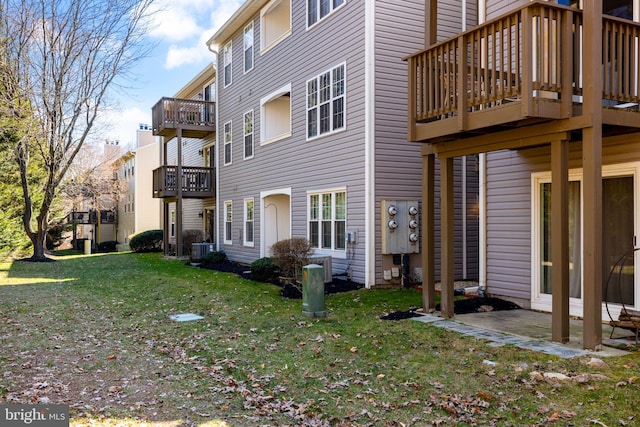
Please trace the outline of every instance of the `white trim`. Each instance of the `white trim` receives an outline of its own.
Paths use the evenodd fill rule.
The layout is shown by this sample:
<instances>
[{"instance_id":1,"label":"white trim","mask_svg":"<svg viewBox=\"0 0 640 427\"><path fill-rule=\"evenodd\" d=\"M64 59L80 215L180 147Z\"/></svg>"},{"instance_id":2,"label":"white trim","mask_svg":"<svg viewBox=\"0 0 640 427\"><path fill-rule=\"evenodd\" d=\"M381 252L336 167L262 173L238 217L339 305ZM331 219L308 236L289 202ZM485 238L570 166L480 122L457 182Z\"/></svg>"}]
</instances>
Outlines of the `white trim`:
<instances>
[{"instance_id":1,"label":"white trim","mask_svg":"<svg viewBox=\"0 0 640 427\"><path fill-rule=\"evenodd\" d=\"M283 40L292 34L292 7L291 0L270 0L260 11L260 55L264 54ZM284 1L286 1L289 5L289 28L280 35L273 40L267 45L264 44L265 40L264 27L265 29L264 20L264 15L268 13L275 6Z\"/></svg>"},{"instance_id":2,"label":"white trim","mask_svg":"<svg viewBox=\"0 0 640 427\"><path fill-rule=\"evenodd\" d=\"M551 294L545 294L540 291L540 284L541 280L539 268L540 262L540 222L539 217L540 205L539 188L542 183L551 182L551 171L546 171L531 174L531 297L531 309L545 311L551 311L552 298ZM640 202L640 162L630 162L610 165L603 165L602 170L602 179L625 176L633 176L634 182L634 235L637 236L640 229L640 216L639 212ZM583 317L583 307L582 298L570 298L569 303L570 316ZM636 268L634 283L634 307L640 307L640 271ZM583 171L581 167L569 170L569 181L583 181ZM608 316L604 302L602 308L602 318L606 320ZM583 199L583 185L581 185L581 195L580 202L582 206L581 212L584 213ZM619 306L615 304L609 304L610 310L613 306L614 313ZM636 267L638 267L638 256L636 256Z\"/></svg>"},{"instance_id":3,"label":"white trim","mask_svg":"<svg viewBox=\"0 0 640 427\"><path fill-rule=\"evenodd\" d=\"M375 22L376 14L374 1L365 1L365 100L364 104L365 112L365 133L364 137L365 151L364 161L365 179L365 235L364 239L365 253L365 288L372 288L375 284L376 245L375 238L376 233L375 188L375 79Z\"/></svg>"},{"instance_id":4,"label":"white trim","mask_svg":"<svg viewBox=\"0 0 640 427\"><path fill-rule=\"evenodd\" d=\"M305 82L305 97L304 101L305 109L305 136L307 141L311 141L330 135L345 131L347 130L347 63L345 61L324 70ZM308 130L309 125L308 118L309 109L308 104L308 86L310 81L318 81L321 75L330 73L330 87L331 95L328 103L330 107L330 122L331 130L320 134L320 101L319 99L320 89L318 84L318 98L316 106L314 108L318 110L317 119L317 131L316 135L310 137ZM334 99L333 94L333 86L334 82L333 77L334 70L339 69L341 66L343 69L343 83L344 89L342 97L343 101L343 124L341 128L333 129L334 124L333 119L334 114L333 109L333 103Z\"/></svg>"},{"instance_id":5,"label":"white trim","mask_svg":"<svg viewBox=\"0 0 640 427\"><path fill-rule=\"evenodd\" d=\"M233 60L232 39L223 46L223 65L222 69L223 73L223 83L225 89L233 83L232 77L233 75ZM227 62L227 58L230 58L228 65L230 65L230 77L228 85L226 81L227 72L226 68ZM227 53L230 52L230 55Z\"/></svg>"},{"instance_id":6,"label":"white trim","mask_svg":"<svg viewBox=\"0 0 640 427\"><path fill-rule=\"evenodd\" d=\"M255 63L255 27L252 19L251 22L244 27L242 32L243 40L243 66L244 74L246 74L253 70ZM252 36L251 55L251 67L247 70L246 63L246 51L248 50L246 46L245 41L246 32L249 27L251 27Z\"/></svg>"},{"instance_id":7,"label":"white trim","mask_svg":"<svg viewBox=\"0 0 640 427\"><path fill-rule=\"evenodd\" d=\"M316 190L307 190L306 195L306 236L310 241L309 228L310 217L309 214L310 209L309 202L310 196L315 195L321 196L325 194L332 194L332 222L335 222L335 210L336 206L335 201L335 193L345 193L345 233L348 228L347 225L349 220L348 211L348 197L347 186L344 187L340 187ZM347 259L347 248L345 242L345 249L332 249L319 247L314 249L319 252L327 254L338 259Z\"/></svg>"},{"instance_id":8,"label":"white trim","mask_svg":"<svg viewBox=\"0 0 640 427\"><path fill-rule=\"evenodd\" d=\"M224 225L223 230L222 240L225 245L232 245L233 238L232 233L233 235L233 201L231 200L224 201L223 224ZM228 240L227 237L226 227L227 221L228 206L230 207L231 215L231 222L230 220L231 228L231 239Z\"/></svg>"},{"instance_id":9,"label":"white trim","mask_svg":"<svg viewBox=\"0 0 640 427\"><path fill-rule=\"evenodd\" d=\"M249 198L244 198L243 203L243 246L248 247L255 247L255 201L253 197L247 197ZM253 233L253 240L247 241L246 231L247 219L247 204L250 200L253 205L253 217L252 221Z\"/></svg>"},{"instance_id":10,"label":"white trim","mask_svg":"<svg viewBox=\"0 0 640 427\"><path fill-rule=\"evenodd\" d=\"M264 211L265 213L264 198L274 195L285 195L289 197L289 212L291 212L291 195L292 191L291 186L287 188L283 188L271 190L263 191L260 192L260 257L265 257L267 253L267 248L265 248L265 223L264 225L265 218ZM290 227L289 234L291 236L291 216L290 214L289 223Z\"/></svg>"},{"instance_id":11,"label":"white trim","mask_svg":"<svg viewBox=\"0 0 640 427\"><path fill-rule=\"evenodd\" d=\"M318 25L323 21L333 15L333 13L343 7L347 4L348 0L344 0L342 4L334 8L333 5L333 1L330 2L331 6L330 12L326 15L324 17L317 17L317 19L310 27L308 18L309 14L308 6L309 2L306 2L305 15L305 22L307 31L314 28ZM319 7L319 0L314 0L317 4L317 12L318 16L320 12Z\"/></svg>"},{"instance_id":12,"label":"white trim","mask_svg":"<svg viewBox=\"0 0 640 427\"><path fill-rule=\"evenodd\" d=\"M260 146L264 145L292 136L292 115L291 90L292 86L290 83L261 98L260 101ZM280 134L267 139L265 135L266 129L266 123L265 125L266 115L264 112L264 105L288 93L289 93L290 98L289 109L289 130Z\"/></svg>"},{"instance_id":13,"label":"white trim","mask_svg":"<svg viewBox=\"0 0 640 427\"><path fill-rule=\"evenodd\" d=\"M222 161L225 166L231 165L233 162L233 132L232 119L223 124L223 157ZM228 143L230 150L229 162L226 161L226 148L227 144L226 137L226 127L228 123L229 129L230 138Z\"/></svg>"},{"instance_id":14,"label":"white trim","mask_svg":"<svg viewBox=\"0 0 640 427\"><path fill-rule=\"evenodd\" d=\"M254 110L250 109L243 114L243 136L242 143L243 155L243 159L246 160L254 158L255 154L255 117ZM252 121L251 127L252 147L250 156L246 156L246 143L245 139L248 134L246 134L246 115L251 113L251 123Z\"/></svg>"}]
</instances>

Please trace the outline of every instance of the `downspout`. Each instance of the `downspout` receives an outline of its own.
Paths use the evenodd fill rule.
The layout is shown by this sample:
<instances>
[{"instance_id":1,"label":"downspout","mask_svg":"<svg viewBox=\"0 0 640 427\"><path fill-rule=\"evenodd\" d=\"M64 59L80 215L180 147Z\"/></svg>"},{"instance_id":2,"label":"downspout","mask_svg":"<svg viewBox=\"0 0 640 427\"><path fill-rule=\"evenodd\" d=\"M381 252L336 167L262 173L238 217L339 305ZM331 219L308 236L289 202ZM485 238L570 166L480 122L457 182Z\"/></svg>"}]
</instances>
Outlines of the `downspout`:
<instances>
[{"instance_id":1,"label":"downspout","mask_svg":"<svg viewBox=\"0 0 640 427\"><path fill-rule=\"evenodd\" d=\"M366 1L365 6L365 160L365 245L365 285L367 289L375 285L375 275L376 247L375 236L376 232L375 219L375 128L375 50L375 28L374 24L375 18L375 1Z\"/></svg>"},{"instance_id":2,"label":"downspout","mask_svg":"<svg viewBox=\"0 0 640 427\"><path fill-rule=\"evenodd\" d=\"M467 279L468 272L467 269L467 260L468 256L467 249L467 179L467 157L463 155L462 160L462 275L463 279ZM462 32L466 32L467 8L466 0L462 0L461 28Z\"/></svg>"},{"instance_id":3,"label":"downspout","mask_svg":"<svg viewBox=\"0 0 640 427\"><path fill-rule=\"evenodd\" d=\"M219 216L220 209L219 202L220 185L219 176L220 171L218 149L218 134L219 112L218 96L219 90L219 81L217 73L218 68L217 65L219 56L218 51L212 48L210 44L207 44L207 47L210 52L214 54L214 59L212 62L212 67L216 70L215 85L216 89L214 98L215 106L215 125L216 131L214 148L215 152L215 169L216 173L215 180L216 195L215 200L215 226L216 250L221 251L220 239Z\"/></svg>"},{"instance_id":4,"label":"downspout","mask_svg":"<svg viewBox=\"0 0 640 427\"><path fill-rule=\"evenodd\" d=\"M486 293L487 277L487 273L486 269L487 263L487 247L486 242L487 234L486 229L487 225L486 200L487 183L486 166L486 153L479 153L479 205L479 287L478 292L480 296ZM478 20L480 25L486 21L486 5L485 0L478 0Z\"/></svg>"}]
</instances>

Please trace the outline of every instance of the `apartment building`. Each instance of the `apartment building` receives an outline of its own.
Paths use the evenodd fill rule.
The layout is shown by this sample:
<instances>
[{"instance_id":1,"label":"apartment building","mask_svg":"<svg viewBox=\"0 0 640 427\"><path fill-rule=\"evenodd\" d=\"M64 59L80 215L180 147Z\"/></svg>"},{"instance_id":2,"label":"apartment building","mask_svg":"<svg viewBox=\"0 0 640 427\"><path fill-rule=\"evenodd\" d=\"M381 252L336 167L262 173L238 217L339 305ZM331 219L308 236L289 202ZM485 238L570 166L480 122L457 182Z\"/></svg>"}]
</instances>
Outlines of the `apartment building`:
<instances>
[{"instance_id":1,"label":"apartment building","mask_svg":"<svg viewBox=\"0 0 640 427\"><path fill-rule=\"evenodd\" d=\"M347 277L368 287L385 284L395 285L421 283L424 268L421 239L425 207L439 205L437 196L426 199L422 194L422 145L407 141L407 65L402 58L425 47L425 27L415 19L426 15L424 0L370 1L340 0L247 0L207 43L217 54L216 140L215 144L217 231L216 245L233 260L246 263L270 254L271 244L290 237L306 237L312 242L319 260L336 276ZM454 220L458 233L451 256L457 280L478 278L478 158L473 155L456 159L452 170L456 197ZM476 5L469 2L463 18L454 7L442 20L445 34L460 31L467 20L475 22ZM438 215L431 219L439 225Z\"/></svg>"}]
</instances>

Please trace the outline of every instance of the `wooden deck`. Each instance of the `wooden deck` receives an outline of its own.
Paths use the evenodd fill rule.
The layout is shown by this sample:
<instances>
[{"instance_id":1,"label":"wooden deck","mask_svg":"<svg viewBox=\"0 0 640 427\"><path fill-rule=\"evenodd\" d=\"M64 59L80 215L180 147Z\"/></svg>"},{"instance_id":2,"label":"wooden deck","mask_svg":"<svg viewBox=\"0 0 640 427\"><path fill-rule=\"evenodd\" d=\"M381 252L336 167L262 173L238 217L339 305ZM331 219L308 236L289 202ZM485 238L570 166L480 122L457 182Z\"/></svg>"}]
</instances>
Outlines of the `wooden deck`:
<instances>
[{"instance_id":1,"label":"wooden deck","mask_svg":"<svg viewBox=\"0 0 640 427\"><path fill-rule=\"evenodd\" d=\"M186 99L169 98L163 97L152 109L152 120L153 134L158 136L171 137L175 137L179 127L182 131L182 136L186 137L201 138L215 132L215 103L210 101L205 101Z\"/></svg>"},{"instance_id":2,"label":"wooden deck","mask_svg":"<svg viewBox=\"0 0 640 427\"><path fill-rule=\"evenodd\" d=\"M215 168L199 167L180 167L180 175L178 172L178 166L163 166L153 171L153 198L175 198L179 196L178 187L180 184L181 190L180 194L182 198L192 198L199 199L215 197L216 190L215 185ZM178 183L178 177L180 177L180 183Z\"/></svg>"},{"instance_id":3,"label":"wooden deck","mask_svg":"<svg viewBox=\"0 0 640 427\"><path fill-rule=\"evenodd\" d=\"M565 120L581 116L583 107L581 56L583 52L583 11L546 2L533 1L511 12L452 38L436 44L407 58L409 78L409 139L413 141L434 142L461 138L555 120ZM640 127L638 108L640 103L639 54L640 24L609 16L603 16L602 104L604 125L633 128ZM567 125L567 129L584 127L584 120L575 120Z\"/></svg>"}]
</instances>

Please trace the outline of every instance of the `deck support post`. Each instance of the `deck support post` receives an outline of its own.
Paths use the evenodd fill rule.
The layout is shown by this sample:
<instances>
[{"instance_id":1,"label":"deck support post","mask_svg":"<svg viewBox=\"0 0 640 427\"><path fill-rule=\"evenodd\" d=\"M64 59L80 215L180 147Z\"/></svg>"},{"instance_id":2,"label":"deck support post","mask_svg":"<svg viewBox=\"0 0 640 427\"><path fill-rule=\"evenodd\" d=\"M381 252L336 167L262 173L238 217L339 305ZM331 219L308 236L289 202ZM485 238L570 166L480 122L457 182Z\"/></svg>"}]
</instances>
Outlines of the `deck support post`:
<instances>
[{"instance_id":1,"label":"deck support post","mask_svg":"<svg viewBox=\"0 0 640 427\"><path fill-rule=\"evenodd\" d=\"M440 199L441 221L441 269L440 273L441 277L441 313L443 317L450 318L454 317L454 181L453 174L454 164L453 157L440 158Z\"/></svg>"},{"instance_id":2,"label":"deck support post","mask_svg":"<svg viewBox=\"0 0 640 427\"><path fill-rule=\"evenodd\" d=\"M602 2L595 0L584 0L583 81L583 91L584 97L583 114L592 117L592 125L583 130L583 145L582 149L584 196L583 276L584 280L583 287L584 291L583 300L584 314L583 345L585 349L600 350L602 343L602 223L602 86Z\"/></svg>"},{"instance_id":3,"label":"deck support post","mask_svg":"<svg viewBox=\"0 0 640 427\"><path fill-rule=\"evenodd\" d=\"M551 237L552 273L551 277L552 289L552 339L556 342L564 343L569 342L569 211L568 144L567 140L554 140L551 144L551 168L552 172L551 195Z\"/></svg>"},{"instance_id":4,"label":"deck support post","mask_svg":"<svg viewBox=\"0 0 640 427\"><path fill-rule=\"evenodd\" d=\"M422 293L423 309L426 314L435 310L435 213L435 154L425 154L422 158L422 228L423 232L422 239L422 262L423 274Z\"/></svg>"}]
</instances>

